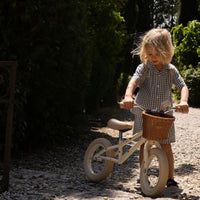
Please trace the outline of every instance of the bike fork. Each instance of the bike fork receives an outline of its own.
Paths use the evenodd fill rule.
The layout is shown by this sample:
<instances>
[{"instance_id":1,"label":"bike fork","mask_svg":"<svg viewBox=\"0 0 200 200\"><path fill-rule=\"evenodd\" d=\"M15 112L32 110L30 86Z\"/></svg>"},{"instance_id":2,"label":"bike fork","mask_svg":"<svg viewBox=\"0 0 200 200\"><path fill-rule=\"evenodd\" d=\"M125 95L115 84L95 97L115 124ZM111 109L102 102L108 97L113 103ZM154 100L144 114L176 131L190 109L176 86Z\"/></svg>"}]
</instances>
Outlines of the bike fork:
<instances>
[{"instance_id":1,"label":"bike fork","mask_svg":"<svg viewBox=\"0 0 200 200\"><path fill-rule=\"evenodd\" d=\"M159 142L152 140L147 140L147 142L145 142L144 149L144 156L143 154L144 161L144 163L145 171L148 167L148 163L149 151L153 145L159 148L161 148L161 144L160 146Z\"/></svg>"}]
</instances>

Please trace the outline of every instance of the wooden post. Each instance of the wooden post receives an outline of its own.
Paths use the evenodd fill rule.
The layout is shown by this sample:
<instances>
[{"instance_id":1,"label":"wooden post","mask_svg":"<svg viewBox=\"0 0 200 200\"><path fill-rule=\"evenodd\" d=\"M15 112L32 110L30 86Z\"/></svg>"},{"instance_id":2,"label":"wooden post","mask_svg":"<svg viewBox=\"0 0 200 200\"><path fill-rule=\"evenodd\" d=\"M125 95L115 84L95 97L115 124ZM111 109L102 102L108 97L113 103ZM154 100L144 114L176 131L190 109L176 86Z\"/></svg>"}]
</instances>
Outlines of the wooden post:
<instances>
[{"instance_id":1,"label":"wooden post","mask_svg":"<svg viewBox=\"0 0 200 200\"><path fill-rule=\"evenodd\" d=\"M0 69L7 70L8 74L8 77L5 78L9 78L8 87L6 94L1 97L0 98L0 103L4 103L7 104L7 115L6 122L5 141L4 157L3 164L3 171L1 183L1 192L8 190L9 182L9 176L10 166L11 154L12 138L13 118L14 102L15 88L16 76L17 62L13 61L0 61Z\"/></svg>"}]
</instances>

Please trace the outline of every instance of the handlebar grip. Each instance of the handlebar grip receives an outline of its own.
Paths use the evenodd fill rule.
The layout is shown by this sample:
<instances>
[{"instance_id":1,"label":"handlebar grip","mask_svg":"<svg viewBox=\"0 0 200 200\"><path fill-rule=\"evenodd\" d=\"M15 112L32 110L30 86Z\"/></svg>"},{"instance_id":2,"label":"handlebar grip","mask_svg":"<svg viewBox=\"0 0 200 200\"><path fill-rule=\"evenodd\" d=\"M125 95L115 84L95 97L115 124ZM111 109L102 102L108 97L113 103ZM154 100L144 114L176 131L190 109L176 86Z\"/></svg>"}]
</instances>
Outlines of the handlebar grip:
<instances>
[{"instance_id":1,"label":"handlebar grip","mask_svg":"<svg viewBox=\"0 0 200 200\"><path fill-rule=\"evenodd\" d=\"M176 110L177 108L177 106L173 106L172 108L171 106L171 109Z\"/></svg>"},{"instance_id":2,"label":"handlebar grip","mask_svg":"<svg viewBox=\"0 0 200 200\"><path fill-rule=\"evenodd\" d=\"M125 108L123 102L118 102L118 103L120 107L120 109L124 109Z\"/></svg>"},{"instance_id":3,"label":"handlebar grip","mask_svg":"<svg viewBox=\"0 0 200 200\"><path fill-rule=\"evenodd\" d=\"M118 102L119 106L120 104L120 109L132 109L134 107L138 107L143 110L145 110L145 108L140 105L136 103L134 103L130 106L132 107L126 108L123 102Z\"/></svg>"}]
</instances>

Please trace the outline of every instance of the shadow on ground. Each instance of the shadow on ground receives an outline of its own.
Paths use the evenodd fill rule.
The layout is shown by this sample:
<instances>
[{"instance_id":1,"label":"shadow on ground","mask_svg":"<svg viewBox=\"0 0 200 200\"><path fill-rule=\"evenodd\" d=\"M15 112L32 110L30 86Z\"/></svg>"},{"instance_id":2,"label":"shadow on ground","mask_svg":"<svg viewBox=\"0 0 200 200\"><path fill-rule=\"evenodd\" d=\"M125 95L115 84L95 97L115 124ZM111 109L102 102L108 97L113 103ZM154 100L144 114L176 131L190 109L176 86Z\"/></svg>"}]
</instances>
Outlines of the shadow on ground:
<instances>
[{"instance_id":1,"label":"shadow on ground","mask_svg":"<svg viewBox=\"0 0 200 200\"><path fill-rule=\"evenodd\" d=\"M193 173L194 171L198 171L198 169L194 166L196 165L190 164L182 164L182 165L175 169L175 173L179 175L183 175Z\"/></svg>"}]
</instances>

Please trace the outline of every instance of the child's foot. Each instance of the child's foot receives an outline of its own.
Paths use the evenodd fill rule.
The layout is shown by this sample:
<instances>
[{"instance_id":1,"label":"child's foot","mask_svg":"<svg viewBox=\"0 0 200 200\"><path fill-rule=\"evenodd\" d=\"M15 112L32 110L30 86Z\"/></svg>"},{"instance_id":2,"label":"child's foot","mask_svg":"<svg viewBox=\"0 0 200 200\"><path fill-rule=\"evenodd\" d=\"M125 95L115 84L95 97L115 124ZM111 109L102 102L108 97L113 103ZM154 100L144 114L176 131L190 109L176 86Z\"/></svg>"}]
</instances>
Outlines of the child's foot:
<instances>
[{"instance_id":1,"label":"child's foot","mask_svg":"<svg viewBox=\"0 0 200 200\"><path fill-rule=\"evenodd\" d=\"M167 184L168 189L170 187L175 188L179 188L178 185L178 183L172 179L168 179Z\"/></svg>"}]
</instances>

